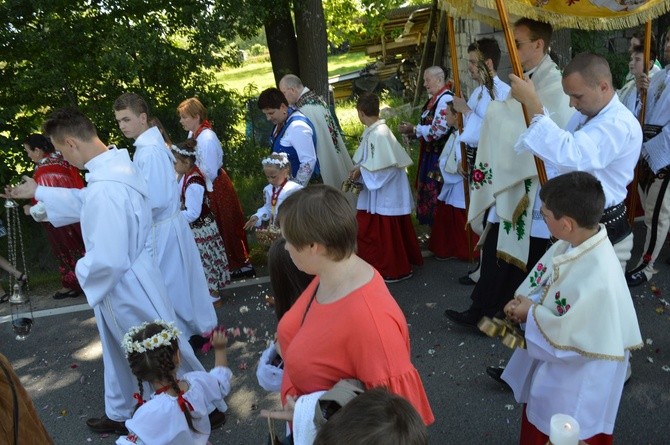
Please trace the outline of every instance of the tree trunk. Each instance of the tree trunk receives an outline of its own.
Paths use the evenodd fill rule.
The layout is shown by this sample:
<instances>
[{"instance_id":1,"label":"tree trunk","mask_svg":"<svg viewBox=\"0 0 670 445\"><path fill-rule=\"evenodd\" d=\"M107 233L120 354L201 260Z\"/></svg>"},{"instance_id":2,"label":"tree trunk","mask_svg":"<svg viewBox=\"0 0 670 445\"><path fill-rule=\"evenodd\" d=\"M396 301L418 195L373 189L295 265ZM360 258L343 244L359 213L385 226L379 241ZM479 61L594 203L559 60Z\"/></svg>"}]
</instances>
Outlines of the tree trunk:
<instances>
[{"instance_id":1,"label":"tree trunk","mask_svg":"<svg viewBox=\"0 0 670 445\"><path fill-rule=\"evenodd\" d=\"M298 47L289 5L288 1L279 1L274 11L266 20L264 25L266 33L266 38L276 84L278 85L281 78L287 74L294 74L300 76L300 67L298 59Z\"/></svg>"},{"instance_id":2,"label":"tree trunk","mask_svg":"<svg viewBox=\"0 0 670 445\"><path fill-rule=\"evenodd\" d=\"M294 0L294 11L296 26L300 73L300 77L303 83L323 98L328 99L328 46L325 19L322 0Z\"/></svg>"}]
</instances>

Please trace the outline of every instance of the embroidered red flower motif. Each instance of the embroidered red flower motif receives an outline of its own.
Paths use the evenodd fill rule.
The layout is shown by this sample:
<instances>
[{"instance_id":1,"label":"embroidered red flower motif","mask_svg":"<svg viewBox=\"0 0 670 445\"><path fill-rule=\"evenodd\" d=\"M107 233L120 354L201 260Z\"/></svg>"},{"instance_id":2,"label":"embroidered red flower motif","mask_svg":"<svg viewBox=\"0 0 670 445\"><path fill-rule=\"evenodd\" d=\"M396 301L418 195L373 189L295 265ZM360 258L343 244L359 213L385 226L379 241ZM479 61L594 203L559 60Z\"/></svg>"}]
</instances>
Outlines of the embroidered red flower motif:
<instances>
[{"instance_id":1,"label":"embroidered red flower motif","mask_svg":"<svg viewBox=\"0 0 670 445\"><path fill-rule=\"evenodd\" d=\"M542 271L543 267L542 263L538 263L536 268L537 270L538 271Z\"/></svg>"},{"instance_id":2,"label":"embroidered red flower motif","mask_svg":"<svg viewBox=\"0 0 670 445\"><path fill-rule=\"evenodd\" d=\"M482 182L484 178L484 175L482 171L478 169L475 169L473 172L473 180L476 182Z\"/></svg>"},{"instance_id":3,"label":"embroidered red flower motif","mask_svg":"<svg viewBox=\"0 0 670 445\"><path fill-rule=\"evenodd\" d=\"M565 314L570 310L571 306L567 304L567 300L565 298L561 298L559 290L555 295L555 302L558 314L560 315L564 315Z\"/></svg>"},{"instance_id":4,"label":"embroidered red flower motif","mask_svg":"<svg viewBox=\"0 0 670 445\"><path fill-rule=\"evenodd\" d=\"M652 259L650 254L645 254L643 257L643 262L647 264L651 262Z\"/></svg>"}]
</instances>

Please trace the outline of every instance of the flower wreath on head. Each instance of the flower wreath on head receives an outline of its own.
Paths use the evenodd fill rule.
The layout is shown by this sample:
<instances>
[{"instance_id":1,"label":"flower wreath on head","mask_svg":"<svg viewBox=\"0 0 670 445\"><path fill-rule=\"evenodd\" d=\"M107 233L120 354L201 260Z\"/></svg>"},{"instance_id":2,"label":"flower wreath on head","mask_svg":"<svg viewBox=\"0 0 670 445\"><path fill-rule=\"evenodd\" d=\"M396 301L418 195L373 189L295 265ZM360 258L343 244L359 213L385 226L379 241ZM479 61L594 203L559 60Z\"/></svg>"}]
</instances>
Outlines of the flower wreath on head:
<instances>
[{"instance_id":1,"label":"flower wreath on head","mask_svg":"<svg viewBox=\"0 0 670 445\"><path fill-rule=\"evenodd\" d=\"M278 152L273 152L270 156L262 160L262 166L276 166L281 169L289 165L289 161L287 153L282 152L276 153ZM282 159L277 159L270 157L273 155L279 156Z\"/></svg>"},{"instance_id":2,"label":"flower wreath on head","mask_svg":"<svg viewBox=\"0 0 670 445\"><path fill-rule=\"evenodd\" d=\"M156 349L165 346L169 346L181 333L172 322L167 322L163 320L155 320L152 322L145 322L137 326L131 328L124 336L122 342L123 349L127 357L132 353L143 353L147 351ZM145 329L148 325L154 323L162 327L163 330L148 338L138 341L132 339L136 334Z\"/></svg>"},{"instance_id":3,"label":"flower wreath on head","mask_svg":"<svg viewBox=\"0 0 670 445\"><path fill-rule=\"evenodd\" d=\"M186 157L196 157L197 159L197 150L192 151L180 148L179 147L175 145L171 145L170 149L174 152Z\"/></svg>"}]
</instances>

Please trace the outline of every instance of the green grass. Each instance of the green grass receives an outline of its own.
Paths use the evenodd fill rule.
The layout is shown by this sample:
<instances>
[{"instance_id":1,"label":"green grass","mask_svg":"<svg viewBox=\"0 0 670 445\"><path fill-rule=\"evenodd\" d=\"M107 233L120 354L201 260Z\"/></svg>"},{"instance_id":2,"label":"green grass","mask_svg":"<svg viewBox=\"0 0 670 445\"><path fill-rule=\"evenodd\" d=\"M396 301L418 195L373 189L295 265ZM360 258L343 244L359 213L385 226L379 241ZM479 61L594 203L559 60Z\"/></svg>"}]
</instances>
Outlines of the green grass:
<instances>
[{"instance_id":1,"label":"green grass","mask_svg":"<svg viewBox=\"0 0 670 445\"><path fill-rule=\"evenodd\" d=\"M242 94L246 86L253 83L259 91L276 86L271 64L267 55L251 58L244 62L242 66L235 68L225 68L215 74L216 81L224 86L228 89ZM328 70L329 76L332 76L357 70L362 68L370 61L362 51L357 53L349 53L328 57Z\"/></svg>"}]
</instances>

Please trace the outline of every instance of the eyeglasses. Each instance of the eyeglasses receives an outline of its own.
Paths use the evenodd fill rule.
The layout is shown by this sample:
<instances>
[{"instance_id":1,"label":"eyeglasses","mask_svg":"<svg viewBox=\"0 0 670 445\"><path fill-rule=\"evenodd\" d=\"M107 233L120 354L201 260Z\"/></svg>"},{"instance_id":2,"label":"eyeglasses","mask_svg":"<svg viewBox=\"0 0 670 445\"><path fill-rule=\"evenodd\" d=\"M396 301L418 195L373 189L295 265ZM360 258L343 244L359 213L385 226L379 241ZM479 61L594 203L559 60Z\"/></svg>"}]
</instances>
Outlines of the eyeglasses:
<instances>
[{"instance_id":1,"label":"eyeglasses","mask_svg":"<svg viewBox=\"0 0 670 445\"><path fill-rule=\"evenodd\" d=\"M517 49L520 49L521 45L528 43L533 43L538 39L533 39L535 40L521 41L523 42L515 41L515 45Z\"/></svg>"}]
</instances>

